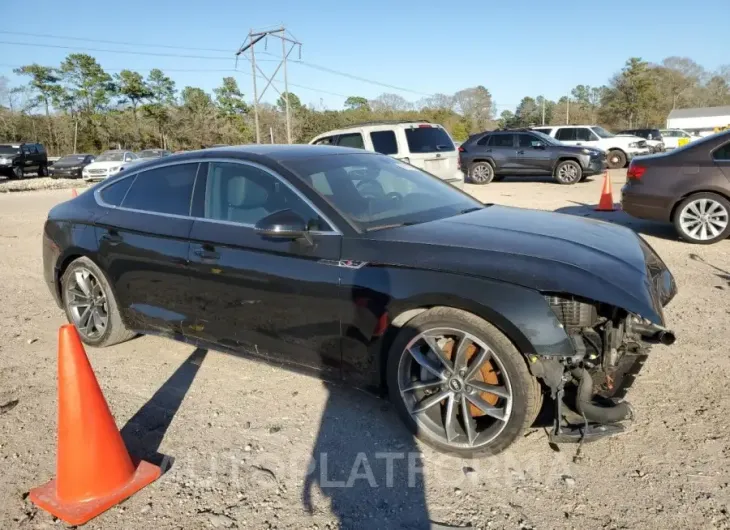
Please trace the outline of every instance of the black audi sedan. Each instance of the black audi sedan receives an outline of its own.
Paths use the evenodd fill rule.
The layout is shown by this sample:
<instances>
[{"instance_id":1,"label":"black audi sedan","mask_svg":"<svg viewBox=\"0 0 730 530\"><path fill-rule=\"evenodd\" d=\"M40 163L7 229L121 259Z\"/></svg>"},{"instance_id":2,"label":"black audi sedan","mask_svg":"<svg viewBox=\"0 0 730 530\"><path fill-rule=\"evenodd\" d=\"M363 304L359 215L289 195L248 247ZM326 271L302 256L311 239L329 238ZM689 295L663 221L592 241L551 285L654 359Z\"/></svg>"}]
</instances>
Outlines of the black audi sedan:
<instances>
[{"instance_id":1,"label":"black audi sedan","mask_svg":"<svg viewBox=\"0 0 730 530\"><path fill-rule=\"evenodd\" d=\"M88 154L70 154L62 157L51 166L48 167L48 173L51 178L81 178L82 174L83 168L92 163L95 159L94 155Z\"/></svg>"},{"instance_id":2,"label":"black audi sedan","mask_svg":"<svg viewBox=\"0 0 730 530\"><path fill-rule=\"evenodd\" d=\"M45 278L53 295L88 345L107 346L143 333L160 334L197 345L235 353L344 381L348 385L387 392L406 424L418 437L442 450L465 455L493 454L509 446L538 415L544 393L556 396L555 439L573 441L577 432L559 411L570 403L594 434L616 432L631 415L627 403L619 400L652 342L672 343L675 335L665 327L663 308L677 292L673 277L651 246L629 229L588 219L481 203L430 174L388 156L343 147L258 145L201 150L137 164L52 209L45 224L43 250Z\"/></svg>"}]
</instances>

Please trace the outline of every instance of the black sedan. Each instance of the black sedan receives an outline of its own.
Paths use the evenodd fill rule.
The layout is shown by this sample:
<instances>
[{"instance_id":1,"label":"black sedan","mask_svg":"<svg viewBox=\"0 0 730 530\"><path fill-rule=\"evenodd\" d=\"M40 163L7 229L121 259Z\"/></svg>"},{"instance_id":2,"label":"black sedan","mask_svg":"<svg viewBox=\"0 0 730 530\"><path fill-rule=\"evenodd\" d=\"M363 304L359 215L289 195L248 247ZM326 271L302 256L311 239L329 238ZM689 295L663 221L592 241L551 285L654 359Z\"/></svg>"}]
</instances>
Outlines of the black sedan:
<instances>
[{"instance_id":1,"label":"black sedan","mask_svg":"<svg viewBox=\"0 0 730 530\"><path fill-rule=\"evenodd\" d=\"M575 405L582 423L600 424L593 433L556 421L556 440L578 440L577 436L615 432L630 414L629 405L610 400L622 394L650 342L673 343L673 333L665 328L663 309L677 291L671 274L651 247L629 229L570 216L483 204L426 172L387 156L341 147L272 145L209 149L137 164L52 209L45 225L43 251L45 278L52 293L88 345L107 346L143 333L153 333L320 374L359 387L387 391L406 424L425 441L442 450L467 455L495 453L507 447L538 416L544 391L558 397L575 390Z\"/></svg>"},{"instance_id":2,"label":"black sedan","mask_svg":"<svg viewBox=\"0 0 730 530\"><path fill-rule=\"evenodd\" d=\"M61 158L52 165L48 167L48 173L51 178L81 178L83 168L93 162L95 158L94 155L88 154L73 154L71 155L67 155Z\"/></svg>"}]
</instances>

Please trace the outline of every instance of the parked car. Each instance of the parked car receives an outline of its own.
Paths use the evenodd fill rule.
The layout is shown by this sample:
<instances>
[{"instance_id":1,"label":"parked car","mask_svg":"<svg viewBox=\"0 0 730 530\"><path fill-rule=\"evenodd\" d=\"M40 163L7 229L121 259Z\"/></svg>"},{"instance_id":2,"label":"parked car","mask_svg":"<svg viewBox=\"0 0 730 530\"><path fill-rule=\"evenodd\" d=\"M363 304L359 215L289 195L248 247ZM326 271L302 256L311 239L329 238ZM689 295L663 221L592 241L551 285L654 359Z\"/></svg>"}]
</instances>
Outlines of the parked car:
<instances>
[{"instance_id":1,"label":"parked car","mask_svg":"<svg viewBox=\"0 0 730 530\"><path fill-rule=\"evenodd\" d=\"M486 184L494 180L501 180L509 175L552 175L555 181L561 184L574 184L605 169L606 165L606 153L598 149L566 145L542 133L527 129L487 132L472 136L459 147L460 157L460 166L468 179L474 184Z\"/></svg>"},{"instance_id":2,"label":"parked car","mask_svg":"<svg viewBox=\"0 0 730 530\"><path fill-rule=\"evenodd\" d=\"M665 147L661 133L658 129L645 128L643 129L634 129L624 130L618 133L621 136L627 135L632 136L637 136L645 139L652 152L657 153L665 151Z\"/></svg>"},{"instance_id":3,"label":"parked car","mask_svg":"<svg viewBox=\"0 0 730 530\"><path fill-rule=\"evenodd\" d=\"M73 154L62 157L47 169L51 178L59 178L63 177L68 178L81 178L83 169L94 161L95 159L94 155L88 154Z\"/></svg>"},{"instance_id":4,"label":"parked car","mask_svg":"<svg viewBox=\"0 0 730 530\"><path fill-rule=\"evenodd\" d=\"M422 121L379 121L364 123L347 128L327 132L316 137L309 143L313 145L333 145L358 148L391 156L426 171L459 188L463 188L463 176L458 166L458 153L448 132L440 125Z\"/></svg>"},{"instance_id":5,"label":"parked car","mask_svg":"<svg viewBox=\"0 0 730 530\"><path fill-rule=\"evenodd\" d=\"M548 135L568 145L576 145L601 149L607 153L607 164L610 169L623 168L634 157L652 153L645 139L635 136L618 136L598 126L586 126L567 125L566 126L536 127L532 129Z\"/></svg>"},{"instance_id":6,"label":"parked car","mask_svg":"<svg viewBox=\"0 0 730 530\"><path fill-rule=\"evenodd\" d=\"M673 223L679 236L688 243L711 244L726 238L730 233L730 138L729 131L691 142L666 154L634 159L628 169L626 183L622 190L622 207L628 214L639 218Z\"/></svg>"},{"instance_id":7,"label":"parked car","mask_svg":"<svg viewBox=\"0 0 730 530\"><path fill-rule=\"evenodd\" d=\"M580 383L577 408L587 421L601 423L601 435L621 428L608 425L631 415L627 403L598 406L591 402L595 387L604 399L623 393L634 377L622 377L626 370L638 371L647 341L673 342L675 336L666 328L662 309L677 292L672 275L651 247L630 229L594 220L547 212L484 204L426 172L388 156L343 147L288 145L251 145L186 153L133 166L50 210L43 231L44 276L50 290L87 345L106 346L132 338L135 333L156 333L345 381L351 386L387 391L404 421L419 438L453 455L494 454L518 439L540 410L543 395L540 379L561 408L563 387Z\"/></svg>"},{"instance_id":8,"label":"parked car","mask_svg":"<svg viewBox=\"0 0 730 530\"><path fill-rule=\"evenodd\" d=\"M0 174L9 178L21 179L33 172L42 177L47 175L48 162L46 149L42 144L38 143L12 143L0 144Z\"/></svg>"},{"instance_id":9,"label":"parked car","mask_svg":"<svg viewBox=\"0 0 730 530\"><path fill-rule=\"evenodd\" d=\"M148 150L143 150L137 153L138 158L141 160L146 160L159 158L171 155L172 154L169 150L161 149L146 149Z\"/></svg>"},{"instance_id":10,"label":"parked car","mask_svg":"<svg viewBox=\"0 0 730 530\"><path fill-rule=\"evenodd\" d=\"M139 161L139 159L136 154L130 151L118 150L110 150L104 152L97 157L94 162L84 167L82 174L83 179L87 181L98 181L103 180L116 173L124 169L124 167Z\"/></svg>"},{"instance_id":11,"label":"parked car","mask_svg":"<svg viewBox=\"0 0 730 530\"><path fill-rule=\"evenodd\" d=\"M699 138L699 137L680 129L662 129L661 132L664 144L667 150L676 148L681 146L680 144L688 143Z\"/></svg>"}]
</instances>

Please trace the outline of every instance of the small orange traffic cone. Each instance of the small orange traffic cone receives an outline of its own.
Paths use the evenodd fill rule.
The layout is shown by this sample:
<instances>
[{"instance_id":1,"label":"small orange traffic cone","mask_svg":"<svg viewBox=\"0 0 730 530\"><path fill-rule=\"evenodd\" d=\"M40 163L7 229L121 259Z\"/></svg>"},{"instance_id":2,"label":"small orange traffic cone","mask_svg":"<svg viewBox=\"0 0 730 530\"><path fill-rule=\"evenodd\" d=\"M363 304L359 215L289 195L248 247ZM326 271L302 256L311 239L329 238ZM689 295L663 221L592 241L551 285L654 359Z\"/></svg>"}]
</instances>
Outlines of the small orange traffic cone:
<instances>
[{"instance_id":1,"label":"small orange traffic cone","mask_svg":"<svg viewBox=\"0 0 730 530\"><path fill-rule=\"evenodd\" d=\"M606 170L604 177L603 187L599 203L595 209L595 211L616 211L617 209L615 206L613 199L611 183L609 171Z\"/></svg>"},{"instance_id":2,"label":"small orange traffic cone","mask_svg":"<svg viewBox=\"0 0 730 530\"><path fill-rule=\"evenodd\" d=\"M73 188L72 191L72 198L77 197L78 195L76 188Z\"/></svg>"},{"instance_id":3,"label":"small orange traffic cone","mask_svg":"<svg viewBox=\"0 0 730 530\"><path fill-rule=\"evenodd\" d=\"M57 476L46 484L30 490L30 498L33 503L64 521L73 525L83 524L131 495L158 478L161 474L160 468L145 461L135 465L129 455L88 360L76 328L68 323L59 329L58 362L59 377L58 386L58 421Z\"/></svg>"}]
</instances>

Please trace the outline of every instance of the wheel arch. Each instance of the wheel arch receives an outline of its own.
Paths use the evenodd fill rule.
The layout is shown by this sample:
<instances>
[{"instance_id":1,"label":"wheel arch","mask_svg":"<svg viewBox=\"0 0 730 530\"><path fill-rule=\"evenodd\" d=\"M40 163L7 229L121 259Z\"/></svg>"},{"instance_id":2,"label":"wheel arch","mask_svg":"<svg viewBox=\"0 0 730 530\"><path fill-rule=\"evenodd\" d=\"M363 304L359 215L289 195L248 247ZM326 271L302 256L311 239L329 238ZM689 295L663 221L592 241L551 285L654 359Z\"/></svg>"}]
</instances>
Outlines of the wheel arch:
<instances>
[{"instance_id":1,"label":"wheel arch","mask_svg":"<svg viewBox=\"0 0 730 530\"><path fill-rule=\"evenodd\" d=\"M552 168L552 172L554 173L558 165L563 162L567 161L571 161L576 163L580 166L582 171L583 168L578 158L572 155L562 155L558 157L554 163Z\"/></svg>"}]
</instances>

